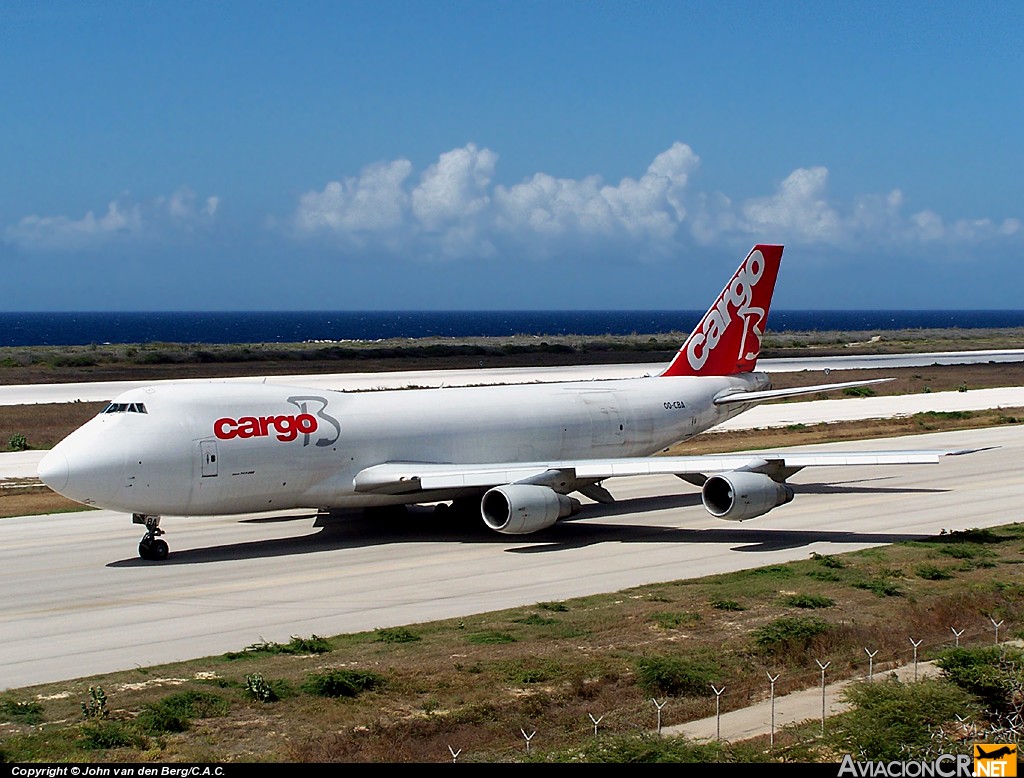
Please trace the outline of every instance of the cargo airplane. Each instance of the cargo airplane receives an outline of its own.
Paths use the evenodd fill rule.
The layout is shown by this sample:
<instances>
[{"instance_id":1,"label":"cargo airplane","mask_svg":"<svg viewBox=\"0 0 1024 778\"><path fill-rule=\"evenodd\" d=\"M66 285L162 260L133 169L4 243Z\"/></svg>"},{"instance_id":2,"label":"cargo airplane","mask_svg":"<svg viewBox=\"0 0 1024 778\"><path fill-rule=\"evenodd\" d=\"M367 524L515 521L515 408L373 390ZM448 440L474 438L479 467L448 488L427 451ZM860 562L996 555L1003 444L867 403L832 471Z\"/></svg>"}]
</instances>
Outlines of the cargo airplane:
<instances>
[{"instance_id":1,"label":"cargo airplane","mask_svg":"<svg viewBox=\"0 0 1024 778\"><path fill-rule=\"evenodd\" d=\"M138 548L143 559L162 560L169 554L160 517L232 514L294 508L340 509L437 503L440 510L469 509L498 534L521 535L540 531L581 510L577 493L600 503L614 500L604 482L616 477L671 473L701 488L703 506L716 518L740 521L760 516L794 498L786 479L806 466L932 464L953 451L881 451L858 453L769 452L697 456L653 456L764 401L873 383L883 379L773 390L767 375L754 371L784 247L760 244L753 248L669 364L659 375L626 379L368 392L320 391L259 383L165 383L127 391L50 451L39 464L39 478L57 492L81 503L130 513L147 531Z\"/></svg>"}]
</instances>

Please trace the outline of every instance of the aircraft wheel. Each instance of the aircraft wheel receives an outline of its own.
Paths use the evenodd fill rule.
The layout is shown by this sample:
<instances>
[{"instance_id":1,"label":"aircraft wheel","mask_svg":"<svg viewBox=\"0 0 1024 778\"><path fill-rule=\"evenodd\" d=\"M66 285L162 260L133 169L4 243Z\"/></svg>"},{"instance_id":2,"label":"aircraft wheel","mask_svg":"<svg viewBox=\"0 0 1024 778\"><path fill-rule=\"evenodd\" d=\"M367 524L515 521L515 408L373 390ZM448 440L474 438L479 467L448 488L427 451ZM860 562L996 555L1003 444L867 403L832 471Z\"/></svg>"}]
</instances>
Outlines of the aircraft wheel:
<instances>
[{"instance_id":1,"label":"aircraft wheel","mask_svg":"<svg viewBox=\"0 0 1024 778\"><path fill-rule=\"evenodd\" d=\"M163 561L169 556L169 548L167 543L160 539L156 539L151 544L151 550L150 548L151 558L155 561Z\"/></svg>"},{"instance_id":2,"label":"aircraft wheel","mask_svg":"<svg viewBox=\"0 0 1024 778\"><path fill-rule=\"evenodd\" d=\"M162 561L167 558L169 551L169 547L165 541L158 539L149 540L144 538L139 545L139 554L141 558L150 561Z\"/></svg>"}]
</instances>

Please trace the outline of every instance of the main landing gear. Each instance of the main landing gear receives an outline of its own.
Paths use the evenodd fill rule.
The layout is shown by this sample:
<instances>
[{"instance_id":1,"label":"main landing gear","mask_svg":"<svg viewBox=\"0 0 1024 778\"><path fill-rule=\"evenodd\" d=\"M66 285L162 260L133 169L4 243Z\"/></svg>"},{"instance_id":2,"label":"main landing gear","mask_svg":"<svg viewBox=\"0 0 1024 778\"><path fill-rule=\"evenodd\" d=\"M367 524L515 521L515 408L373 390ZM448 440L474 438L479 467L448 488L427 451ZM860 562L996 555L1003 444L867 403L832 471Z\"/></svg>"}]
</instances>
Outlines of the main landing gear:
<instances>
[{"instance_id":1,"label":"main landing gear","mask_svg":"<svg viewBox=\"0 0 1024 778\"><path fill-rule=\"evenodd\" d=\"M169 553L168 544L159 537L165 533L159 526L161 516L141 514L133 514L133 523L145 525L147 532L139 544L139 554L142 559L153 561L162 561L166 559Z\"/></svg>"}]
</instances>

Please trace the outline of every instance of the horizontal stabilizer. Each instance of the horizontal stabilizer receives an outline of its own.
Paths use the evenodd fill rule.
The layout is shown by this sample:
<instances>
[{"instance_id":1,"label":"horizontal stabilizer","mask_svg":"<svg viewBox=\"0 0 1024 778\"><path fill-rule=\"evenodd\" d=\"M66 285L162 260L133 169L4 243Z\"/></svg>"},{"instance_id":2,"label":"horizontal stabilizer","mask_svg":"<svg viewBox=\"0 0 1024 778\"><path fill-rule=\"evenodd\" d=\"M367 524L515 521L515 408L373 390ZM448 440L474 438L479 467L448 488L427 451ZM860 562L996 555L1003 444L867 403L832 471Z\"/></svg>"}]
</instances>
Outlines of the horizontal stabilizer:
<instances>
[{"instance_id":1,"label":"horizontal stabilizer","mask_svg":"<svg viewBox=\"0 0 1024 778\"><path fill-rule=\"evenodd\" d=\"M771 400L871 385L883 383L895 380L892 378L879 378L804 387L797 387L746 392L742 391L732 392L716 397L714 401L714 405L723 405L737 403L757 403Z\"/></svg>"}]
</instances>

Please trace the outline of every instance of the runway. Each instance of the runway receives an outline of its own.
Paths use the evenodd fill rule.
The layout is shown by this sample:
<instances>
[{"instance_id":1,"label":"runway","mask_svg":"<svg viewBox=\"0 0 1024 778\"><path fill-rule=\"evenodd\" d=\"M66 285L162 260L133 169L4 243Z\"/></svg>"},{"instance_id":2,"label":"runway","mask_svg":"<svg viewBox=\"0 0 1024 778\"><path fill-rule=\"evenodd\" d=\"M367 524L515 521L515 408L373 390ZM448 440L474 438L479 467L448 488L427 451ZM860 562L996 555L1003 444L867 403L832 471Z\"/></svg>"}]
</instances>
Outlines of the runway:
<instances>
[{"instance_id":1,"label":"runway","mask_svg":"<svg viewBox=\"0 0 1024 778\"><path fill-rule=\"evenodd\" d=\"M666 368L664 363L646 364L598 365L561 367L537 367L452 370L404 371L380 373L348 373L313 375L260 376L218 379L188 379L189 383L205 383L211 380L233 382L264 381L271 384L300 386L306 388L344 390L399 389L413 386L428 387L589 380L606 380L656 375ZM1024 349L911 354L772 359L758 361L758 371L770 372L821 372L843 369L875 369L926 366L936 364L980 364L1024 361ZM155 383L151 381L118 381L0 386L0 406L51 403L107 401L125 391ZM820 384L828 381L815 378Z\"/></svg>"},{"instance_id":2,"label":"runway","mask_svg":"<svg viewBox=\"0 0 1024 778\"><path fill-rule=\"evenodd\" d=\"M700 506L697 490L673 477L612 479L605 483L620 502L608 506L588 505L578 519L520 539L437 526L425 512L388 524L371 522L358 515L325 521L303 511L272 515L164 520L173 556L161 564L144 563L135 556L140 531L126 515L102 511L0 520L0 589L5 593L0 628L5 639L0 661L0 690L236 650L261 639L286 642L292 635L329 635L452 617L805 558L812 552L836 553L958 529L998 525L1019 519L1024 476L1019 467L1024 450L1021 426L814 447L852 450L998 446L969 456L951 457L936 466L812 469L795 475L796 500L742 526L713 519Z\"/></svg>"}]
</instances>

